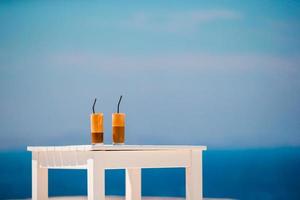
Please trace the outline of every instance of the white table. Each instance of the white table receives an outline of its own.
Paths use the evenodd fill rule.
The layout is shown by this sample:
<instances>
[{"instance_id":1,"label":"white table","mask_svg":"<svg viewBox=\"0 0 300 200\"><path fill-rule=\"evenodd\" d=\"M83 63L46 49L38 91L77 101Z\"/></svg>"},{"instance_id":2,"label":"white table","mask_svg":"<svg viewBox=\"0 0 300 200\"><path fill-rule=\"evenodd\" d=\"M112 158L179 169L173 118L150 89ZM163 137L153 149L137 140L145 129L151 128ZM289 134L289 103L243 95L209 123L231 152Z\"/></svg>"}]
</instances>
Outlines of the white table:
<instances>
[{"instance_id":1,"label":"white table","mask_svg":"<svg viewBox=\"0 0 300 200\"><path fill-rule=\"evenodd\" d=\"M203 196L202 187L202 152L207 148L204 146L175 146L153 145L119 145L115 146L111 145L79 145L75 146L50 146L36 147L30 146L26 149L32 152L32 200L48 200L48 169L87 169L88 193L88 200L105 200L105 169L126 169L126 200L141 200L141 168L160 168L183 167L186 169L186 200L201 200Z\"/></svg>"}]
</instances>

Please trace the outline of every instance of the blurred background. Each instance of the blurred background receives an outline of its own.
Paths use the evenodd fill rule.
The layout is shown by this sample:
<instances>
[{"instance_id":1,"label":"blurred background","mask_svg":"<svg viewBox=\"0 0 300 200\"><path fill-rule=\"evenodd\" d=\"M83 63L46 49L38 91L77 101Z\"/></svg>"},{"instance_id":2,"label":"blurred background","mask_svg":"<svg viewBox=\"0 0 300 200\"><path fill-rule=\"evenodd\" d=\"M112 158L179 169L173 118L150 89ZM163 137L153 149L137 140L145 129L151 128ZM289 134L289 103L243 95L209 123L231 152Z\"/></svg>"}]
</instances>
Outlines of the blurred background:
<instances>
[{"instance_id":1,"label":"blurred background","mask_svg":"<svg viewBox=\"0 0 300 200\"><path fill-rule=\"evenodd\" d=\"M111 144L111 113L116 112L119 95L124 95L120 110L127 115L126 144L175 144L208 145L208 150L204 156L204 196L209 197L228 197L242 199L300 199L300 106L300 2L295 0L261 1L257 0L249 1L125 1L4 1L0 2L0 193L0 199L31 197L31 158L25 147L29 145L49 145L90 144L89 118L93 101L97 97L96 111L105 113L105 143ZM143 170L143 195L185 196L183 169L173 169L153 170ZM50 195L86 194L86 171L68 171L50 171ZM107 171L107 194L124 195L124 170ZM154 186L154 181L159 179L160 184Z\"/></svg>"}]
</instances>

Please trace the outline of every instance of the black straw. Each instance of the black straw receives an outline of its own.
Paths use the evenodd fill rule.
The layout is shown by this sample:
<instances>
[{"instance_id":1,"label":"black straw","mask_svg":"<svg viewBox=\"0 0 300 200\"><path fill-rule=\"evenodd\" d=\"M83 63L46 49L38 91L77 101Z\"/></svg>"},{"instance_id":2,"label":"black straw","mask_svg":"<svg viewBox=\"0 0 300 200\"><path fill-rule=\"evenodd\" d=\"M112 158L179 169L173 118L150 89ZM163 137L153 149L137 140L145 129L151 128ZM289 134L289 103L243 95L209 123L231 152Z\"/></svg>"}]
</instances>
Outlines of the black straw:
<instances>
[{"instance_id":1,"label":"black straw","mask_svg":"<svg viewBox=\"0 0 300 200\"><path fill-rule=\"evenodd\" d=\"M122 97L122 94L119 99L117 110L117 113L119 113L119 108Z\"/></svg>"},{"instance_id":2,"label":"black straw","mask_svg":"<svg viewBox=\"0 0 300 200\"><path fill-rule=\"evenodd\" d=\"M95 110L94 110L97 99L96 97L95 99L92 107L93 113L94 114L95 114Z\"/></svg>"}]
</instances>

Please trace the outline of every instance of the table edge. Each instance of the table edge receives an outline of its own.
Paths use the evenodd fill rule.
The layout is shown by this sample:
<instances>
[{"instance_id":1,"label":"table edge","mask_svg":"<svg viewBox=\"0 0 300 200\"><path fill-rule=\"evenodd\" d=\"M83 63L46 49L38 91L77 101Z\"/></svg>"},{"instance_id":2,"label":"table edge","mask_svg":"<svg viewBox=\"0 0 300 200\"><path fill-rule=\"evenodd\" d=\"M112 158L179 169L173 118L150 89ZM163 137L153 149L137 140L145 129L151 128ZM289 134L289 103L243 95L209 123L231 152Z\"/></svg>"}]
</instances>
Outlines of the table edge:
<instances>
[{"instance_id":1,"label":"table edge","mask_svg":"<svg viewBox=\"0 0 300 200\"><path fill-rule=\"evenodd\" d=\"M82 151L86 152L91 151L163 151L182 150L203 150L201 151L207 150L207 146L187 145L131 145L121 146L105 145L101 146L83 145L69 145L65 146L27 146L27 151L35 152L54 151ZM143 147L146 149L141 149L141 147Z\"/></svg>"}]
</instances>

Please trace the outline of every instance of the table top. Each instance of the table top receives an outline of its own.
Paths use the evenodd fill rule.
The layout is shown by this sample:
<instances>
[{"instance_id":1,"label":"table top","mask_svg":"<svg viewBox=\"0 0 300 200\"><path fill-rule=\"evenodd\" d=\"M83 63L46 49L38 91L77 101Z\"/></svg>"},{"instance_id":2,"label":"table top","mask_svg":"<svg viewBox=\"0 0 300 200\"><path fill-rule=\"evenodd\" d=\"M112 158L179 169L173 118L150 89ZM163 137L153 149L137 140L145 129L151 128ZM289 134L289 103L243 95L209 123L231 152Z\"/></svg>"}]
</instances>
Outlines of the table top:
<instances>
[{"instance_id":1,"label":"table top","mask_svg":"<svg viewBox=\"0 0 300 200\"><path fill-rule=\"evenodd\" d=\"M29 151L35 151L33 152L40 151L147 151L151 150L152 151L156 150L161 151L166 150L164 151L171 150L205 150L208 148L205 146L199 146L179 145L104 145L100 144L98 145L79 145L59 146L28 146L27 149Z\"/></svg>"}]
</instances>

